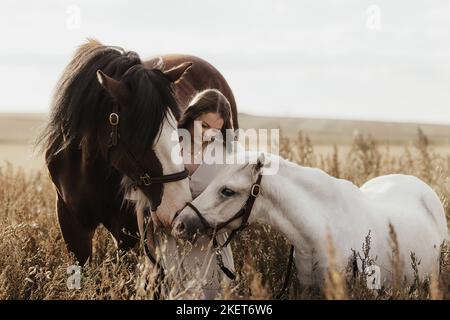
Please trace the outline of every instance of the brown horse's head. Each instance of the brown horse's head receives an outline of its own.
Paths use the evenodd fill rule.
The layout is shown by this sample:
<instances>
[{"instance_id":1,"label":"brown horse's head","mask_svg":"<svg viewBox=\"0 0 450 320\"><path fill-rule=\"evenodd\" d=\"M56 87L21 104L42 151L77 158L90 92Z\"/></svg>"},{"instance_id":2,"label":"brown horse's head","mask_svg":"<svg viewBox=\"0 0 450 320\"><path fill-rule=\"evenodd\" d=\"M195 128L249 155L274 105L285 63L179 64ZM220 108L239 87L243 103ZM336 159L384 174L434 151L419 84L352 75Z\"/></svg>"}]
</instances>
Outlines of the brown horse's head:
<instances>
[{"instance_id":1,"label":"brown horse's head","mask_svg":"<svg viewBox=\"0 0 450 320\"><path fill-rule=\"evenodd\" d=\"M127 182L126 187L139 189L159 219L164 225L169 227L173 216L191 197L187 180L183 174L184 167L179 158L179 148L176 122L180 113L173 91L173 84L180 79L191 65L186 63L167 71L145 68L137 54L133 52L126 52L119 48L104 46L97 42L91 41L80 48L62 76L55 95L52 117L46 134L48 149L52 152L47 152L47 161L60 150L70 145L76 144L97 156L88 159L101 159L121 173ZM167 175L178 174L172 179L164 179Z\"/></svg>"}]
</instances>

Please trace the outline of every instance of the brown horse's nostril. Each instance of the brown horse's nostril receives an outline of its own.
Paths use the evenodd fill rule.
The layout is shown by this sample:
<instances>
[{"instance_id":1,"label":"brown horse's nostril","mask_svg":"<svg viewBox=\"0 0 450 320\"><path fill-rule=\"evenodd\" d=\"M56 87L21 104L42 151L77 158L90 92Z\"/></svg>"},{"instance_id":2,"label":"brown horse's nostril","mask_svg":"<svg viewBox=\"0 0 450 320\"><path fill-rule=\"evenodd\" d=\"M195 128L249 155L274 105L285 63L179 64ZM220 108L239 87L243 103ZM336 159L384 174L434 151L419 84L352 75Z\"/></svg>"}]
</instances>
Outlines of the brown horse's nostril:
<instances>
[{"instance_id":1,"label":"brown horse's nostril","mask_svg":"<svg viewBox=\"0 0 450 320\"><path fill-rule=\"evenodd\" d=\"M178 233L182 233L185 229L185 224L182 222L178 222L175 227L175 229Z\"/></svg>"}]
</instances>

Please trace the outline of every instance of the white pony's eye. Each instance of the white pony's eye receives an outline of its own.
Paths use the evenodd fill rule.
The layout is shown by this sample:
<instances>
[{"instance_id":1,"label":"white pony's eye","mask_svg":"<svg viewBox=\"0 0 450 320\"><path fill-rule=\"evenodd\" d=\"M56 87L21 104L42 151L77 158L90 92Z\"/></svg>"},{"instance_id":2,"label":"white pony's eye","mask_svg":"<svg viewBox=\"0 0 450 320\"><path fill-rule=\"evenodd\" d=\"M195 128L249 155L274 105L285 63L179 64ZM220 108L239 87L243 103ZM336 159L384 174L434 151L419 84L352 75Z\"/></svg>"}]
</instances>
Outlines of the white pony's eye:
<instances>
[{"instance_id":1,"label":"white pony's eye","mask_svg":"<svg viewBox=\"0 0 450 320\"><path fill-rule=\"evenodd\" d=\"M234 195L235 193L237 193L229 188L226 187L222 188L220 192L222 196L226 197L230 197Z\"/></svg>"}]
</instances>

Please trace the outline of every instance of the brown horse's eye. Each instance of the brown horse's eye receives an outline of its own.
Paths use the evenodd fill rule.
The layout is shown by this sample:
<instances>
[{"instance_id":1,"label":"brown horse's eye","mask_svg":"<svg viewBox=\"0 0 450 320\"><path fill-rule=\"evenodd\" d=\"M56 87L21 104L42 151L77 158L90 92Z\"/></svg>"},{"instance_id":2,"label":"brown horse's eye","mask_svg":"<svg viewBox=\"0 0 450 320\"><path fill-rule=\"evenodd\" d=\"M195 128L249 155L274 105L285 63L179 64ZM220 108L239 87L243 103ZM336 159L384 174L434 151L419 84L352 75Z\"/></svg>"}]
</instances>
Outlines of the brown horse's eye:
<instances>
[{"instance_id":1,"label":"brown horse's eye","mask_svg":"<svg viewBox=\"0 0 450 320\"><path fill-rule=\"evenodd\" d=\"M230 189L225 187L225 188L222 189L220 193L222 194L222 196L226 197L230 197L234 195L235 193L236 192Z\"/></svg>"}]
</instances>

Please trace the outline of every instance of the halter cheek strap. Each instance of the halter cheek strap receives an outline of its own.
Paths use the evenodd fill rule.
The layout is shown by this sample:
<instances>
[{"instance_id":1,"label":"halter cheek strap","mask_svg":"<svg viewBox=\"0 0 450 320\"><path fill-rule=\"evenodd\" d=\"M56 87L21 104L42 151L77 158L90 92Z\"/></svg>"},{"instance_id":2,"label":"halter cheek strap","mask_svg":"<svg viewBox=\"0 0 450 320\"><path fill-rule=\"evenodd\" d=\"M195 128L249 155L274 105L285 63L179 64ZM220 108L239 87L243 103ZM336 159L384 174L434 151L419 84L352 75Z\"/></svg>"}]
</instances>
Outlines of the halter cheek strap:
<instances>
[{"instance_id":1,"label":"halter cheek strap","mask_svg":"<svg viewBox=\"0 0 450 320\"><path fill-rule=\"evenodd\" d=\"M142 191L154 184L161 184L183 180L188 177L189 170L185 169L182 171L170 174L158 176L152 176L143 168L138 160L126 145L123 145L124 155L128 161L132 166L132 172L127 175L133 180L135 187L139 187ZM112 106L112 111L108 117L108 121L111 128L110 139L108 146L107 153L108 162L109 162L112 149L118 146L120 142L119 125L120 121L119 112L119 106L117 102L114 102ZM150 261L157 265L159 270L159 277L164 277L163 268L159 264L152 252L147 245L147 234L145 234L145 244L144 246L145 252ZM152 211L156 211L157 206L152 204Z\"/></svg>"},{"instance_id":2,"label":"halter cheek strap","mask_svg":"<svg viewBox=\"0 0 450 320\"><path fill-rule=\"evenodd\" d=\"M161 184L179 181L187 178L189 174L188 170L185 167L183 171L159 176L151 175L148 171L143 168L138 160L126 145L123 145L124 152L124 156L132 166L133 172L128 176L134 181L134 186L144 190L154 184ZM109 123L111 127L110 140L108 147L107 155L109 161L112 149L118 145L120 141L120 136L118 126L120 122L119 111L119 106L117 102L113 102L112 111L108 118ZM156 210L156 208L152 208L152 210Z\"/></svg>"},{"instance_id":3,"label":"halter cheek strap","mask_svg":"<svg viewBox=\"0 0 450 320\"><path fill-rule=\"evenodd\" d=\"M110 142L109 147L113 147L117 146L119 140L118 127L120 121L119 112L119 108L117 103L113 103L112 113L109 116L109 122L111 126Z\"/></svg>"}]
</instances>

